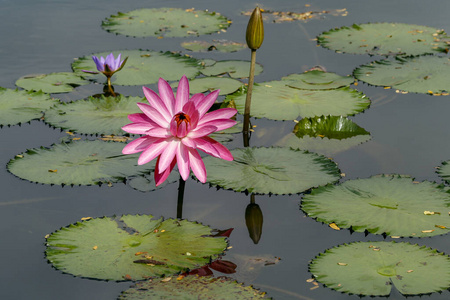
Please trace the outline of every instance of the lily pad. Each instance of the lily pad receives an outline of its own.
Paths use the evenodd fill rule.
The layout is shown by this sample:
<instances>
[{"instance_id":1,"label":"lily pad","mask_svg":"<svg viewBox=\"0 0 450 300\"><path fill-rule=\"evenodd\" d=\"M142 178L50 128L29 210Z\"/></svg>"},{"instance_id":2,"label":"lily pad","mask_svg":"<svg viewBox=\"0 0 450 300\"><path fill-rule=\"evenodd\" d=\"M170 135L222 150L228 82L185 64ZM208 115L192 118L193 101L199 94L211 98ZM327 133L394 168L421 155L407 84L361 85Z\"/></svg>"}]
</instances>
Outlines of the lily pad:
<instances>
[{"instance_id":1,"label":"lily pad","mask_svg":"<svg viewBox=\"0 0 450 300\"><path fill-rule=\"evenodd\" d=\"M261 118L265 118L277 120L293 120L299 117L304 118L308 118L325 115L345 116L352 115L363 111L369 107L370 101L364 94L356 90L345 87L329 90L320 90L316 91L291 88L287 85L293 82L285 78L279 81L272 81L255 84L252 93L251 112L251 116ZM235 93L227 96L226 101L234 100L239 113L244 114L246 95L246 88L244 87Z\"/></svg>"},{"instance_id":2,"label":"lily pad","mask_svg":"<svg viewBox=\"0 0 450 300\"><path fill-rule=\"evenodd\" d=\"M168 184L173 183L180 179L180 175L176 172L171 172L169 176L163 183L158 186L156 186L154 178L154 174L146 174L138 176L134 176L132 177L127 179L127 184L132 188L141 192L147 192L155 190L163 187L167 185ZM155 164L154 159L151 163L152 165L153 163L153 169Z\"/></svg>"},{"instance_id":3,"label":"lily pad","mask_svg":"<svg viewBox=\"0 0 450 300\"><path fill-rule=\"evenodd\" d=\"M440 39L447 37L446 33L442 30L430 27L411 24L393 23L368 23L366 24L355 24L350 27L343 27L330 30L323 33L317 38L318 44L324 47L339 52L357 54L384 55L416 55L443 52L448 48L447 44Z\"/></svg>"},{"instance_id":4,"label":"lily pad","mask_svg":"<svg viewBox=\"0 0 450 300\"><path fill-rule=\"evenodd\" d=\"M48 260L56 268L66 273L89 278L120 281L127 280L140 280L148 278L172 275L207 264L225 251L227 244L225 237L211 237L211 228L198 223L185 220L166 219L155 219L150 215L124 215L120 217L109 218L105 217L92 219L76 223L52 233L47 239L46 255Z\"/></svg>"},{"instance_id":5,"label":"lily pad","mask_svg":"<svg viewBox=\"0 0 450 300\"><path fill-rule=\"evenodd\" d=\"M38 119L42 117L42 112L48 109L59 102L59 100L51 98L49 94L43 93L42 91L36 92L31 92L20 90L7 89L0 87L0 127L14 125L30 121L34 119Z\"/></svg>"},{"instance_id":6,"label":"lily pad","mask_svg":"<svg viewBox=\"0 0 450 300\"><path fill-rule=\"evenodd\" d=\"M102 96L98 98L93 97L68 103L64 103L54 107L46 112L45 117L45 122L55 127L69 130L84 134L93 134L120 135L125 132L120 128L129 123L127 115L141 112L136 104L139 102L144 102L143 98L139 97L128 97L120 95L117 97L108 97Z\"/></svg>"},{"instance_id":7,"label":"lily pad","mask_svg":"<svg viewBox=\"0 0 450 300\"><path fill-rule=\"evenodd\" d=\"M366 142L371 139L370 133L347 118L340 116L321 116L323 117L305 118L295 125L293 132L280 141L277 145L289 147L296 149L301 149L319 153L323 155L330 156L339 152L347 150L352 147L360 144Z\"/></svg>"},{"instance_id":8,"label":"lily pad","mask_svg":"<svg viewBox=\"0 0 450 300\"><path fill-rule=\"evenodd\" d=\"M416 182L408 176L394 175L379 175L364 179L349 180L339 185L329 185L312 190L310 194L303 196L301 207L307 215L327 224L334 223L341 228L350 228L354 231L361 232L365 231L375 234L384 234L392 236L411 237L425 237L446 234L450 229L450 219L448 215L448 208L450 204L450 194L445 186L426 181Z\"/></svg>"},{"instance_id":9,"label":"lily pad","mask_svg":"<svg viewBox=\"0 0 450 300\"><path fill-rule=\"evenodd\" d=\"M250 61L230 60L226 61L217 61L214 65L203 68L200 72L206 76L214 76L226 74L233 78L245 78L249 76L250 65ZM263 66L257 63L255 66L255 76L261 74L263 70Z\"/></svg>"},{"instance_id":10,"label":"lily pad","mask_svg":"<svg viewBox=\"0 0 450 300\"><path fill-rule=\"evenodd\" d=\"M25 153L18 155L8 163L7 168L13 174L23 179L38 183L49 184L74 185L91 185L105 183L112 183L124 181L129 176L142 174L145 172L149 172L152 168L150 164L138 166L137 163L138 154L132 155L123 155L122 150L125 144L117 142L110 142L81 140L68 143L55 144L50 148L43 147L27 150Z\"/></svg>"},{"instance_id":11,"label":"lily pad","mask_svg":"<svg viewBox=\"0 0 450 300\"><path fill-rule=\"evenodd\" d=\"M59 73L42 74L32 75L27 75L21 78L16 81L16 85L27 90L40 91L47 93L62 93L71 92L76 86L85 85L90 83L79 76L71 72L61 72Z\"/></svg>"},{"instance_id":12,"label":"lily pad","mask_svg":"<svg viewBox=\"0 0 450 300\"><path fill-rule=\"evenodd\" d=\"M450 161L444 161L440 167L438 168L437 172L439 175L445 182L450 183Z\"/></svg>"},{"instance_id":13,"label":"lily pad","mask_svg":"<svg viewBox=\"0 0 450 300\"><path fill-rule=\"evenodd\" d=\"M226 189L231 189L238 192L247 191L250 193L269 194L293 194L300 193L314 187L337 181L340 177L340 173L336 164L330 160L317 154L313 153L285 148L245 148L230 150L235 160L231 161L227 161L211 157L207 157L203 160L208 173L207 180L210 184L219 186Z\"/></svg>"},{"instance_id":14,"label":"lily pad","mask_svg":"<svg viewBox=\"0 0 450 300\"><path fill-rule=\"evenodd\" d=\"M345 293L375 296L389 296L393 285L402 295L411 295L426 294L446 290L450 285L450 260L448 256L425 246L413 245L408 243L384 242L355 242L334 247L318 255L309 265L310 271L318 282L325 284L329 288Z\"/></svg>"},{"instance_id":15,"label":"lily pad","mask_svg":"<svg viewBox=\"0 0 450 300\"><path fill-rule=\"evenodd\" d=\"M450 91L448 80L450 73L450 59L446 57L434 56L420 56L416 57L398 57L394 59L387 59L376 61L360 67L354 70L354 75L357 79L372 85L390 87L405 91L417 93L426 93L436 95L448 95Z\"/></svg>"},{"instance_id":16,"label":"lily pad","mask_svg":"<svg viewBox=\"0 0 450 300\"><path fill-rule=\"evenodd\" d=\"M172 81L179 80L182 74L186 75L189 79L198 75L201 67L198 60L189 57L167 52L163 53L161 52L138 50L125 50L121 51L112 51L115 57L121 53L123 58L128 57L127 62L123 69L112 76L111 80L114 85L143 85L157 83L160 77L168 81ZM102 83L106 82L106 77L102 74L93 74L82 72L84 70L95 72L97 71L95 63L90 56L85 56L75 60L72 64L74 72L87 79ZM107 56L111 51L92 54L98 57Z\"/></svg>"},{"instance_id":17,"label":"lily pad","mask_svg":"<svg viewBox=\"0 0 450 300\"><path fill-rule=\"evenodd\" d=\"M109 32L124 35L138 37L147 37L151 36L162 37L181 37L196 36L224 31L229 27L231 22L225 17L216 12L200 11L192 9L168 8L143 8L124 13L119 12L117 15L113 15L102 22L102 27Z\"/></svg>"},{"instance_id":18,"label":"lily pad","mask_svg":"<svg viewBox=\"0 0 450 300\"><path fill-rule=\"evenodd\" d=\"M200 93L210 92L214 90L220 89L219 95L225 95L233 93L237 91L243 84L243 83L235 79L230 78L226 77L204 77L200 78L197 78L189 81L190 92L191 94ZM172 84L173 88L174 87L178 86L178 83Z\"/></svg>"},{"instance_id":19,"label":"lily pad","mask_svg":"<svg viewBox=\"0 0 450 300\"><path fill-rule=\"evenodd\" d=\"M185 42L181 43L181 46L186 49L191 51L198 52L218 51L221 52L234 52L242 50L247 48L246 44L225 40L213 40L212 42L202 41L197 41Z\"/></svg>"},{"instance_id":20,"label":"lily pad","mask_svg":"<svg viewBox=\"0 0 450 300\"><path fill-rule=\"evenodd\" d=\"M187 276L179 280L173 278L170 280L157 280L140 282L131 288L123 292L118 298L122 300L163 299L224 299L225 294L228 299L267 299L266 294L257 290L251 286L245 286L232 279L224 277L219 278L203 276Z\"/></svg>"},{"instance_id":21,"label":"lily pad","mask_svg":"<svg viewBox=\"0 0 450 300\"><path fill-rule=\"evenodd\" d=\"M289 87L301 89L312 90L321 90L334 89L346 86L348 86L354 82L354 78L350 76L343 76L333 73L326 72L319 70L311 70L313 71L308 71L301 74L293 74L283 78L283 79L292 80L292 82L287 84Z\"/></svg>"}]
</instances>

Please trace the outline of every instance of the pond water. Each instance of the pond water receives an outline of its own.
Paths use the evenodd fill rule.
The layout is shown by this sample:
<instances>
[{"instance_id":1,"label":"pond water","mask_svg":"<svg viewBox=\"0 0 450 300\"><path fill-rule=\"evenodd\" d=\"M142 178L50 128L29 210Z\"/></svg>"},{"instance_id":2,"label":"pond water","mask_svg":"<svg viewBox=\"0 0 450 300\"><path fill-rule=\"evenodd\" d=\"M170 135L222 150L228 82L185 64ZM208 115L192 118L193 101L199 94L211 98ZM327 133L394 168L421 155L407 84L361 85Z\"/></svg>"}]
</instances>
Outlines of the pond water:
<instances>
[{"instance_id":1,"label":"pond water","mask_svg":"<svg viewBox=\"0 0 450 300\"><path fill-rule=\"evenodd\" d=\"M299 12L347 8L347 16L326 16L306 22L265 23L265 39L262 47L257 53L257 61L264 66L264 72L255 78L256 82L275 80L292 73L300 73L316 65L321 65L331 72L347 76L356 67L379 58L362 55L338 54L316 45L315 37L324 31L337 27L370 22L397 22L430 26L450 31L449 2L445 0L425 1L364 1L354 0L332 1L273 1L245 2L236 0L220 1L136 1L104 0L93 1L35 0L0 0L0 31L2 39L0 46L0 87L15 88L15 81L21 76L29 74L71 71L70 65L74 58L98 52L127 49L149 49L159 51L185 51L179 44L193 38L132 38L108 33L101 28L101 21L110 15L145 7L172 7L206 9L219 12L234 21L226 33L216 34L213 38L245 42L245 30L248 20L241 12L253 9L257 4L266 9ZM65 187L34 184L11 175L5 167L10 159L29 148L48 146L59 141L67 134L38 121L0 129L0 190L0 229L1 245L0 298L5 299L114 299L133 284L126 282L106 282L79 278L56 271L45 259L45 235L83 218L129 214L150 214L167 218L176 217L177 183L149 193L138 192L123 184L112 186ZM354 241L381 241L383 236L352 233L347 230L336 231L306 216L299 208L301 196L255 196L264 216L263 234L257 245L249 237L243 216L251 196L226 190L218 190L190 179L186 183L183 218L220 229L235 228L229 240L232 247L224 258L238 264L237 273L231 277L267 292L276 299L357 299L321 286L314 290L307 264L318 254L333 246ZM441 182L434 169L450 157L449 127L447 123L450 106L450 96L435 97L419 94L400 94L361 83L356 87L372 100L370 109L350 118L372 134L372 140L332 157L346 176L341 181L386 173L408 174L420 181L427 180ZM271 146L293 129L294 121L278 122L257 118L251 122L257 126L250 142L252 146ZM449 236L445 235L431 238L401 240L428 246L446 253L450 251ZM78 87L74 93L54 95L64 101L76 100L101 91L100 84ZM194 55L204 58L250 60L249 50L232 53L203 53ZM121 94L143 96L141 87L115 87ZM250 258L274 259L282 258L277 264L267 266L252 263ZM447 291L430 295L430 299L448 299L450 295ZM238 135L228 148L242 147L242 138ZM397 292L393 292L391 299L405 298ZM195 39L212 39L211 35Z\"/></svg>"}]
</instances>

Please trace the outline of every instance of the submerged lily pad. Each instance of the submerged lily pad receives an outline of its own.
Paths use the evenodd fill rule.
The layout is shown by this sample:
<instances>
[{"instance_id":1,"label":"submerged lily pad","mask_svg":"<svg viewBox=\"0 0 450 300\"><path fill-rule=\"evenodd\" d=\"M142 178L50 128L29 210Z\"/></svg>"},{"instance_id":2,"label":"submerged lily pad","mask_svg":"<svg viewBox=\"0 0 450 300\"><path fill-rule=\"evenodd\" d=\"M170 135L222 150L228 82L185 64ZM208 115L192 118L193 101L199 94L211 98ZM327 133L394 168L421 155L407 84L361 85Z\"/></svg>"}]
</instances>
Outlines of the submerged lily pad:
<instances>
[{"instance_id":1,"label":"submerged lily pad","mask_svg":"<svg viewBox=\"0 0 450 300\"><path fill-rule=\"evenodd\" d=\"M245 78L249 76L250 65L250 61L230 60L226 61L217 61L214 65L205 67L204 69L201 69L201 73L207 76L214 76L226 74L233 78ZM255 66L255 76L261 74L263 70L263 66L257 63Z\"/></svg>"},{"instance_id":2,"label":"submerged lily pad","mask_svg":"<svg viewBox=\"0 0 450 300\"><path fill-rule=\"evenodd\" d=\"M128 97L120 95L117 97L108 97L102 96L99 98L93 97L68 103L64 103L54 107L46 112L45 117L45 122L53 126L73 131L84 134L93 134L120 135L125 132L120 128L131 122L127 118L129 114L141 112L136 104L139 102L144 102L143 98L139 97Z\"/></svg>"},{"instance_id":3,"label":"submerged lily pad","mask_svg":"<svg viewBox=\"0 0 450 300\"><path fill-rule=\"evenodd\" d=\"M150 215L124 215L120 217L110 218L106 217L93 219L76 223L52 233L47 239L46 257L54 267L66 273L89 278L120 281L125 280L140 280L148 278L174 274L205 265L223 253L228 245L224 237L211 237L211 228L198 223L185 220L166 219L155 219Z\"/></svg>"},{"instance_id":4,"label":"submerged lily pad","mask_svg":"<svg viewBox=\"0 0 450 300\"><path fill-rule=\"evenodd\" d=\"M416 295L442 291L448 289L450 285L450 260L448 256L425 246L413 245L408 243L384 242L357 242L338 246L327 250L316 257L309 265L310 271L318 282L325 284L329 288L345 293L375 296L389 296L393 285L402 295Z\"/></svg>"},{"instance_id":5,"label":"submerged lily pad","mask_svg":"<svg viewBox=\"0 0 450 300\"><path fill-rule=\"evenodd\" d=\"M304 118L326 115L346 116L355 114L363 111L370 106L370 100L362 93L356 90L345 87L329 90L304 90L288 87L293 82L286 77L279 81L272 81L255 84L252 93L251 112L251 116L261 118L265 118L277 120L293 120L299 117ZM246 88L242 88L233 94L227 96L226 101L234 100L239 113L244 114L246 95Z\"/></svg>"},{"instance_id":6,"label":"submerged lily pad","mask_svg":"<svg viewBox=\"0 0 450 300\"><path fill-rule=\"evenodd\" d=\"M155 190L163 187L168 184L173 183L179 180L180 176L178 172L173 171L175 172L171 172L169 176L163 183L158 186L156 186L154 178L154 174L146 174L138 176L134 176L130 178L127 179L127 184L132 188L141 192L147 192ZM150 163L152 164L154 169L155 161L154 163L155 160Z\"/></svg>"},{"instance_id":7,"label":"submerged lily pad","mask_svg":"<svg viewBox=\"0 0 450 300\"><path fill-rule=\"evenodd\" d=\"M186 49L191 51L198 52L216 51L223 52L234 52L245 49L247 48L246 44L225 40L213 40L212 42L202 41L197 41L185 42L181 43L181 46Z\"/></svg>"},{"instance_id":8,"label":"submerged lily pad","mask_svg":"<svg viewBox=\"0 0 450 300\"><path fill-rule=\"evenodd\" d=\"M55 144L50 148L43 147L27 150L25 153L18 155L8 163L7 168L13 174L23 179L38 183L49 184L74 185L91 185L105 183L111 183L124 181L129 176L142 174L145 172L149 172L152 168L150 164L138 166L137 161L139 154L127 155L122 155L122 150L125 144L117 142L110 142L81 140L68 143Z\"/></svg>"},{"instance_id":9,"label":"submerged lily pad","mask_svg":"<svg viewBox=\"0 0 450 300\"><path fill-rule=\"evenodd\" d=\"M393 23L369 23L365 24L355 24L350 27L343 27L330 30L323 33L317 38L319 45L340 52L358 54L383 55L414 55L444 52L448 47L446 43L440 39L447 37L444 31L436 28L411 24Z\"/></svg>"},{"instance_id":10,"label":"submerged lily pad","mask_svg":"<svg viewBox=\"0 0 450 300\"><path fill-rule=\"evenodd\" d=\"M293 74L288 76L282 79L292 80L293 81L287 84L288 86L294 88L310 90L321 90L334 89L346 86L348 86L354 82L354 78L350 76L343 76L333 73L327 72L320 70L312 70L299 74Z\"/></svg>"},{"instance_id":11,"label":"submerged lily pad","mask_svg":"<svg viewBox=\"0 0 450 300\"><path fill-rule=\"evenodd\" d=\"M162 37L179 37L196 36L224 31L229 27L231 22L225 17L216 12L200 11L192 9L168 8L143 8L124 13L119 12L117 15L113 15L102 22L103 29L113 33L137 37L147 37L151 36Z\"/></svg>"},{"instance_id":12,"label":"submerged lily pad","mask_svg":"<svg viewBox=\"0 0 450 300\"><path fill-rule=\"evenodd\" d=\"M389 86L404 91L419 93L426 93L436 95L448 95L450 91L448 80L450 73L450 59L446 57L434 56L420 56L416 57L398 57L394 59L387 59L376 61L360 67L354 70L354 75L357 79L376 86Z\"/></svg>"},{"instance_id":13,"label":"submerged lily pad","mask_svg":"<svg viewBox=\"0 0 450 300\"><path fill-rule=\"evenodd\" d=\"M42 117L42 112L48 109L59 102L59 100L50 98L50 95L46 94L41 91L37 92L29 92L21 90L13 90L0 87L0 126L9 126L31 121Z\"/></svg>"},{"instance_id":14,"label":"submerged lily pad","mask_svg":"<svg viewBox=\"0 0 450 300\"><path fill-rule=\"evenodd\" d=\"M71 92L76 86L85 85L90 83L74 73L70 72L61 72L59 73L42 74L32 75L27 75L21 78L16 81L16 85L27 90L40 91L47 93L62 93Z\"/></svg>"},{"instance_id":15,"label":"submerged lily pad","mask_svg":"<svg viewBox=\"0 0 450 300\"><path fill-rule=\"evenodd\" d=\"M168 52L162 53L162 52L138 50L125 50L121 51L113 51L115 58L121 53L123 58L128 57L127 63L122 70L114 74L111 79L112 83L116 85L143 85L157 83L160 77L168 81L178 81L182 75L186 75L189 79L194 77L199 74L200 64L196 59ZM106 77L102 74L93 74L82 72L84 70L95 72L97 71L96 66L91 56L84 56L76 60L72 63L72 67L75 72L84 78L96 81L102 83L106 82ZM100 56L104 57L112 52L102 52L93 54L98 57Z\"/></svg>"},{"instance_id":16,"label":"submerged lily pad","mask_svg":"<svg viewBox=\"0 0 450 300\"><path fill-rule=\"evenodd\" d=\"M318 154L284 148L244 148L230 150L235 160L227 161L211 157L206 157L204 161L208 174L207 180L210 184L219 186L226 189L231 189L238 192L247 191L251 193L268 194L293 194L300 193L311 188L337 181L340 176L339 170L334 162Z\"/></svg>"},{"instance_id":17,"label":"submerged lily pad","mask_svg":"<svg viewBox=\"0 0 450 300\"><path fill-rule=\"evenodd\" d=\"M267 299L266 294L255 289L251 286L245 286L230 278L222 277L218 278L202 276L187 276L179 280L173 278L170 280L157 280L141 282L129 289L123 292L118 298L124 300L153 299L224 299L224 296L229 299Z\"/></svg>"},{"instance_id":18,"label":"submerged lily pad","mask_svg":"<svg viewBox=\"0 0 450 300\"><path fill-rule=\"evenodd\" d=\"M450 194L445 186L426 181L416 183L411 177L396 175L380 175L365 179L348 180L339 185L329 185L312 190L310 194L303 196L301 208L307 215L327 224L334 223L341 228L351 228L355 231L360 232L367 231L374 234L384 234L393 236L412 237L422 237L446 234L450 229L450 219L448 215L448 208L450 204Z\"/></svg>"},{"instance_id":19,"label":"submerged lily pad","mask_svg":"<svg viewBox=\"0 0 450 300\"><path fill-rule=\"evenodd\" d=\"M278 145L315 152L329 156L365 142L371 139L370 133L347 118L340 116L321 116L323 117L305 118L295 125L293 132L280 141Z\"/></svg>"}]
</instances>

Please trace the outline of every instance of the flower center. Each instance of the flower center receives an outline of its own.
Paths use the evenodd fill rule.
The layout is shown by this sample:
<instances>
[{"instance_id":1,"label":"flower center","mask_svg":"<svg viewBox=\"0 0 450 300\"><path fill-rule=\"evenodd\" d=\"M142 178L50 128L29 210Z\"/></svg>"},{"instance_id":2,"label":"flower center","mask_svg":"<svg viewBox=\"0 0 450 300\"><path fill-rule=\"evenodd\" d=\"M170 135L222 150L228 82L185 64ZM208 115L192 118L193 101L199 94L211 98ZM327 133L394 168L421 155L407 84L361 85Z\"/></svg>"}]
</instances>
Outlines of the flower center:
<instances>
[{"instance_id":1,"label":"flower center","mask_svg":"<svg viewBox=\"0 0 450 300\"><path fill-rule=\"evenodd\" d=\"M191 121L190 116L182 112L178 112L174 117L172 122L173 122L171 128L172 134L176 135L177 137L182 138L187 135L187 134L191 129ZM172 127L172 126L176 127L176 129Z\"/></svg>"}]
</instances>

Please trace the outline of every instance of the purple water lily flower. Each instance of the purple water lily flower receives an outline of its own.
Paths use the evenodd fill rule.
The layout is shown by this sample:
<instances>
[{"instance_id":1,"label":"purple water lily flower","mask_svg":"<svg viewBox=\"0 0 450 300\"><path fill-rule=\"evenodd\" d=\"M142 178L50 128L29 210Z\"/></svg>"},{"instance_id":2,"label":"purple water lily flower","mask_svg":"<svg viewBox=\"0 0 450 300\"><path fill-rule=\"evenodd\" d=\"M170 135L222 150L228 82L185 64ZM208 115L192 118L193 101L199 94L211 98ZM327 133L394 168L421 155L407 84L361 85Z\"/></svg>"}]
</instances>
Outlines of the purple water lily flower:
<instances>
[{"instance_id":1,"label":"purple water lily flower","mask_svg":"<svg viewBox=\"0 0 450 300\"><path fill-rule=\"evenodd\" d=\"M114 57L113 53L110 53L106 58L102 57L98 58L97 56L91 56L94 61L96 65L97 70L105 75L105 76L110 77L116 72L122 69L127 61L128 57L121 61L121 54L119 54L117 58L114 58ZM98 72L83 70L82 71L84 72L94 74L98 74Z\"/></svg>"}]
</instances>

